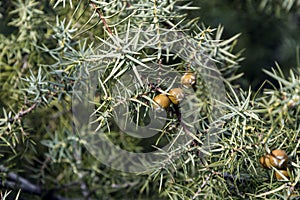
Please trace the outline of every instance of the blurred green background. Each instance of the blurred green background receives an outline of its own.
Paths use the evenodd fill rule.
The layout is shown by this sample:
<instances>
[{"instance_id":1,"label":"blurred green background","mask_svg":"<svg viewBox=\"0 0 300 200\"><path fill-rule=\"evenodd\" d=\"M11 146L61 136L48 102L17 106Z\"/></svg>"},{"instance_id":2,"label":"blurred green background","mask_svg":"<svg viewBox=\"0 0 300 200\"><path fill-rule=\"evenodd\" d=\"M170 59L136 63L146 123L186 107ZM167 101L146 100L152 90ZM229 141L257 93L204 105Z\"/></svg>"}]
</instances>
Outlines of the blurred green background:
<instances>
[{"instance_id":1,"label":"blurred green background","mask_svg":"<svg viewBox=\"0 0 300 200\"><path fill-rule=\"evenodd\" d=\"M192 6L200 7L200 10L195 10L188 13L188 18L200 17L200 21L206 25L214 28L220 25L224 26L224 32L223 37L228 38L238 33L242 34L239 39L236 50L244 50L242 55L245 59L241 63L240 72L244 72L244 78L238 82L244 89L251 85L253 89L257 89L265 79L271 80L267 75L262 72L262 69L269 69L275 66L275 60L282 67L284 72L288 72L290 68L297 67L297 53L300 43L300 5L294 4L292 8L287 8L283 5L284 1L260 0L194 0Z\"/></svg>"}]
</instances>

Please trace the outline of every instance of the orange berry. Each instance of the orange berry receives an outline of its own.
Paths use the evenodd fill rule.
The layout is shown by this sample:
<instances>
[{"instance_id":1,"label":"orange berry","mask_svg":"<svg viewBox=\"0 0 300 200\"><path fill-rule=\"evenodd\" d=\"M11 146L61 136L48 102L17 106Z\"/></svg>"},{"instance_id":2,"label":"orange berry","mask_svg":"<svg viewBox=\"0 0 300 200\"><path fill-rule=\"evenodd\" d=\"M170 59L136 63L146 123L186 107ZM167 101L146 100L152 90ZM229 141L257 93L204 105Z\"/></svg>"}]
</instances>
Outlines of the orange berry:
<instances>
[{"instance_id":1,"label":"orange berry","mask_svg":"<svg viewBox=\"0 0 300 200\"><path fill-rule=\"evenodd\" d=\"M275 172L275 176L277 179L278 180L284 180L284 177L289 178L289 175L287 170L279 170L280 173L279 174L276 170Z\"/></svg>"},{"instance_id":2,"label":"orange berry","mask_svg":"<svg viewBox=\"0 0 300 200\"><path fill-rule=\"evenodd\" d=\"M265 156L265 164L266 168L271 169L272 167L271 162L270 164L270 160L271 154L270 156L269 154Z\"/></svg>"},{"instance_id":3,"label":"orange berry","mask_svg":"<svg viewBox=\"0 0 300 200\"><path fill-rule=\"evenodd\" d=\"M183 100L184 96L183 90L180 88L172 88L169 92L169 98L173 104L177 105Z\"/></svg>"},{"instance_id":4,"label":"orange berry","mask_svg":"<svg viewBox=\"0 0 300 200\"><path fill-rule=\"evenodd\" d=\"M288 161L288 156L285 151L280 149L276 149L271 152L270 161L271 165L279 169L282 169L286 168Z\"/></svg>"},{"instance_id":5,"label":"orange berry","mask_svg":"<svg viewBox=\"0 0 300 200\"><path fill-rule=\"evenodd\" d=\"M166 96L168 95L162 94L158 94L160 95L155 96L153 100L160 106L158 107L155 103L153 106L155 110L160 110L165 109L169 107L171 102L170 103L170 99Z\"/></svg>"},{"instance_id":6,"label":"orange berry","mask_svg":"<svg viewBox=\"0 0 300 200\"><path fill-rule=\"evenodd\" d=\"M259 160L259 161L263 168L269 169L268 168L266 164L265 159L266 159L265 156L261 156Z\"/></svg>"},{"instance_id":7,"label":"orange berry","mask_svg":"<svg viewBox=\"0 0 300 200\"><path fill-rule=\"evenodd\" d=\"M181 78L181 83L184 87L189 88L194 85L195 85L196 81L196 77L194 73L188 72L184 74Z\"/></svg>"}]
</instances>

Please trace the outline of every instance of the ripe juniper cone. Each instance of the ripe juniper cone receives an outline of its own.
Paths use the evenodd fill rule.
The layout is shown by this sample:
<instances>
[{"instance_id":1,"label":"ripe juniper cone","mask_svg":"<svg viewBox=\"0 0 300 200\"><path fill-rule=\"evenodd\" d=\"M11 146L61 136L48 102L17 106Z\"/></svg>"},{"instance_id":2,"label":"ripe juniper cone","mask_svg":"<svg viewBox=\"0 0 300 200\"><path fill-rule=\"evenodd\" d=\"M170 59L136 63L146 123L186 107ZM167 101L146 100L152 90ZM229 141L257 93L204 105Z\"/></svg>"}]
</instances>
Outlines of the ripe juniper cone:
<instances>
[{"instance_id":1,"label":"ripe juniper cone","mask_svg":"<svg viewBox=\"0 0 300 200\"><path fill-rule=\"evenodd\" d=\"M169 92L169 98L173 104L178 105L184 98L184 93L182 89L180 88L172 88Z\"/></svg>"},{"instance_id":2,"label":"ripe juniper cone","mask_svg":"<svg viewBox=\"0 0 300 200\"><path fill-rule=\"evenodd\" d=\"M263 168L267 169L271 169L268 167L270 166L269 163L269 157L268 160L268 166L266 161L267 159L265 155L264 155L260 157L259 161Z\"/></svg>"},{"instance_id":3,"label":"ripe juniper cone","mask_svg":"<svg viewBox=\"0 0 300 200\"><path fill-rule=\"evenodd\" d=\"M271 165L279 169L283 169L286 168L288 160L288 157L285 151L280 149L276 149L271 152L270 161Z\"/></svg>"},{"instance_id":4,"label":"ripe juniper cone","mask_svg":"<svg viewBox=\"0 0 300 200\"><path fill-rule=\"evenodd\" d=\"M284 180L284 177L288 178L289 176L288 171L286 170L279 170L280 173L279 174L276 170L275 172L275 176L277 180Z\"/></svg>"},{"instance_id":5,"label":"ripe juniper cone","mask_svg":"<svg viewBox=\"0 0 300 200\"><path fill-rule=\"evenodd\" d=\"M272 167L271 163L270 162L270 156L272 156L268 154L266 155L265 155L260 158L260 162L263 167L263 168L267 169L271 169Z\"/></svg>"},{"instance_id":6,"label":"ripe juniper cone","mask_svg":"<svg viewBox=\"0 0 300 200\"><path fill-rule=\"evenodd\" d=\"M280 149L276 149L271 152L271 154L268 154L261 157L260 160L259 160L263 168L270 169L272 168L272 166L278 169L285 169L287 166L288 161L288 157L285 151Z\"/></svg>"},{"instance_id":7,"label":"ripe juniper cone","mask_svg":"<svg viewBox=\"0 0 300 200\"><path fill-rule=\"evenodd\" d=\"M288 157L287 153L283 150L279 149L276 149L272 151L271 154L264 155L260 157L259 161L263 168L268 169L272 169L272 167L273 167L279 170L277 171L276 169L274 174L276 179L279 180L285 180L285 178L289 178L289 175L287 167L288 163Z\"/></svg>"},{"instance_id":8,"label":"ripe juniper cone","mask_svg":"<svg viewBox=\"0 0 300 200\"><path fill-rule=\"evenodd\" d=\"M196 78L195 74L191 72L188 72L184 74L181 78L181 84L184 86L182 87L188 88L193 87L196 83Z\"/></svg>"},{"instance_id":9,"label":"ripe juniper cone","mask_svg":"<svg viewBox=\"0 0 300 200\"><path fill-rule=\"evenodd\" d=\"M154 109L159 111L160 110L167 109L170 105L171 104L170 99L166 96L168 95L162 94L160 94L156 96L155 95L154 99L153 99L156 104L153 104L153 107ZM160 106L155 105L157 104Z\"/></svg>"}]
</instances>

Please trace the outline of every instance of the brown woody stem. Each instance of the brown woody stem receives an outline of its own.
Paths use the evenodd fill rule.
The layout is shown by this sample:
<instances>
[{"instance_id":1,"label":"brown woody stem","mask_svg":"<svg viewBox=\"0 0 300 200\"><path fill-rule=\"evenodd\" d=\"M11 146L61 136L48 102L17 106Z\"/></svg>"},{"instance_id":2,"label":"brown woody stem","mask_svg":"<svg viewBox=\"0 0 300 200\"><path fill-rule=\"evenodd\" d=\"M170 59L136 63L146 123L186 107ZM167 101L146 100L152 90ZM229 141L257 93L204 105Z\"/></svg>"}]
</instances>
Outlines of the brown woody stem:
<instances>
[{"instance_id":1,"label":"brown woody stem","mask_svg":"<svg viewBox=\"0 0 300 200\"><path fill-rule=\"evenodd\" d=\"M91 3L95 9L103 23L109 33L112 35L112 32L107 23L101 12L99 8L97 8L96 4L92 2Z\"/></svg>"}]
</instances>

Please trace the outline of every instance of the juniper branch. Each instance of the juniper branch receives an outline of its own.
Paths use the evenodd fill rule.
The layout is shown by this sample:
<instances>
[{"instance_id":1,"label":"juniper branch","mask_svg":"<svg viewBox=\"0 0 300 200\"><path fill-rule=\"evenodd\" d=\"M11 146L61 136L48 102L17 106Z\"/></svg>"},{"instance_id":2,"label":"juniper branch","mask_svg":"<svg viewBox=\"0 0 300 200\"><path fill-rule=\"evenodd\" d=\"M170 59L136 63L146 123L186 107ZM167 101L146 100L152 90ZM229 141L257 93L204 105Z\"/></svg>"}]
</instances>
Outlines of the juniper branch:
<instances>
[{"instance_id":1,"label":"juniper branch","mask_svg":"<svg viewBox=\"0 0 300 200\"><path fill-rule=\"evenodd\" d=\"M96 4L92 2L91 4L92 4L99 16L102 21L108 32L112 35L112 32L107 23L100 10L98 9L100 8L97 8Z\"/></svg>"},{"instance_id":2,"label":"juniper branch","mask_svg":"<svg viewBox=\"0 0 300 200\"><path fill-rule=\"evenodd\" d=\"M27 109L25 110L23 110L23 109L18 112L13 118L8 119L9 122L13 122L21 118L32 111L33 110L35 109L38 103L37 102L35 103Z\"/></svg>"}]
</instances>

